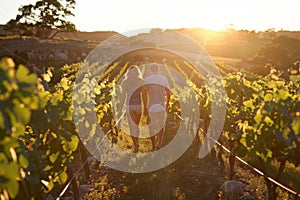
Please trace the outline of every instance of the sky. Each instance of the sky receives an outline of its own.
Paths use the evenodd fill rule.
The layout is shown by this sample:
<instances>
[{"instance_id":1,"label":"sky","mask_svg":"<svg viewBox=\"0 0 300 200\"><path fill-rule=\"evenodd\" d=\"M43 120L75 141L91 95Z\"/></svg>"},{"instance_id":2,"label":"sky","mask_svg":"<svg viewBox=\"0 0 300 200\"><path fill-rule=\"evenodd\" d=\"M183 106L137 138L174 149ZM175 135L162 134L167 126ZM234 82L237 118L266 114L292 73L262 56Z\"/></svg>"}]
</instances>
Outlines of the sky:
<instances>
[{"instance_id":1,"label":"sky","mask_svg":"<svg viewBox=\"0 0 300 200\"><path fill-rule=\"evenodd\" d=\"M76 8L74 12L75 16L70 19L80 31L110 31L125 32L145 28L160 28L164 29L171 28L205 28L215 30L223 30L229 27L233 27L238 30L242 29L262 31L273 28L276 30L296 30L300 31L300 0L148 0L76 0ZM0 0L1 4L0 15L0 24L4 24L17 15L19 6L36 2L36 0Z\"/></svg>"}]
</instances>

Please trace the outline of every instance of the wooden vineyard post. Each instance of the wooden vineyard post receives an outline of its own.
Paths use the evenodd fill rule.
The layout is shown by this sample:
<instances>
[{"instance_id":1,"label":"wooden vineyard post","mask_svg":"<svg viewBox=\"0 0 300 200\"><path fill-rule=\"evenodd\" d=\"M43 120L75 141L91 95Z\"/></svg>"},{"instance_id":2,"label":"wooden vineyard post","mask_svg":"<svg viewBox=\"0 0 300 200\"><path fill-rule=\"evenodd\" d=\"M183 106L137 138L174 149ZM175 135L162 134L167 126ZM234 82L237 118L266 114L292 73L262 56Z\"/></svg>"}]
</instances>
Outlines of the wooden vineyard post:
<instances>
[{"instance_id":1,"label":"wooden vineyard post","mask_svg":"<svg viewBox=\"0 0 300 200\"><path fill-rule=\"evenodd\" d=\"M73 195L74 200L80 200L80 195L78 186L77 181L77 180L78 179L74 178L71 183ZM72 178L74 175L72 168L73 167L69 164L68 163L67 170L68 177Z\"/></svg>"},{"instance_id":2,"label":"wooden vineyard post","mask_svg":"<svg viewBox=\"0 0 300 200\"><path fill-rule=\"evenodd\" d=\"M233 177L235 173L234 164L235 166L235 156L231 154L229 156L229 179L231 180ZM229 148L231 152L234 146L234 141L230 141L229 144Z\"/></svg>"},{"instance_id":3,"label":"wooden vineyard post","mask_svg":"<svg viewBox=\"0 0 300 200\"><path fill-rule=\"evenodd\" d=\"M87 155L84 147L81 141L79 144L79 151L82 163L84 164L83 169L84 169L84 173L86 181L88 182L90 178L90 170L87 160Z\"/></svg>"}]
</instances>

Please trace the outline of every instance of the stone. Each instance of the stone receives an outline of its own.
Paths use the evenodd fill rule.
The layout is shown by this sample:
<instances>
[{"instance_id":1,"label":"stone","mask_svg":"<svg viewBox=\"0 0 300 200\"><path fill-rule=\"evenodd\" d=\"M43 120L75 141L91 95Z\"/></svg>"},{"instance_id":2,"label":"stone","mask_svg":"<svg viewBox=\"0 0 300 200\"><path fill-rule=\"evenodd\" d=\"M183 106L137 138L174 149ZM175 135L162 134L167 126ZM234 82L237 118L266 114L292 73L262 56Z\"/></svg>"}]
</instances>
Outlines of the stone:
<instances>
[{"instance_id":1,"label":"stone","mask_svg":"<svg viewBox=\"0 0 300 200\"><path fill-rule=\"evenodd\" d=\"M241 196L242 196L245 191L246 185L242 183L239 181L233 180L232 180L225 182L220 188L220 190L224 193L225 199L226 200L239 200Z\"/></svg>"}]
</instances>

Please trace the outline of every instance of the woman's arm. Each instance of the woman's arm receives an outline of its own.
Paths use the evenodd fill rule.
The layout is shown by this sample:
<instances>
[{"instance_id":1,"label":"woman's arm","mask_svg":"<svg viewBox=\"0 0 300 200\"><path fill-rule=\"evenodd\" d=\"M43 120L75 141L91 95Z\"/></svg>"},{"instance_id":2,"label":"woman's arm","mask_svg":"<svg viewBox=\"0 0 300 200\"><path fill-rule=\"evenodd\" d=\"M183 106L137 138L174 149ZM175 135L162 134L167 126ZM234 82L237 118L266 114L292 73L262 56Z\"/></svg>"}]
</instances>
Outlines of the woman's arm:
<instances>
[{"instance_id":1,"label":"woman's arm","mask_svg":"<svg viewBox=\"0 0 300 200\"><path fill-rule=\"evenodd\" d=\"M169 107L170 95L170 91L167 87L165 90L166 98L166 112L168 112Z\"/></svg>"},{"instance_id":2,"label":"woman's arm","mask_svg":"<svg viewBox=\"0 0 300 200\"><path fill-rule=\"evenodd\" d=\"M125 103L125 101L127 94L125 89L124 84L122 84L121 91L121 99L120 101L118 113L119 117L121 116L123 112L123 108Z\"/></svg>"},{"instance_id":3,"label":"woman's arm","mask_svg":"<svg viewBox=\"0 0 300 200\"><path fill-rule=\"evenodd\" d=\"M147 88L144 84L144 86L142 86L141 91L142 99L143 107L143 111L144 115L148 115L148 103L149 99L148 98L148 93Z\"/></svg>"}]
</instances>

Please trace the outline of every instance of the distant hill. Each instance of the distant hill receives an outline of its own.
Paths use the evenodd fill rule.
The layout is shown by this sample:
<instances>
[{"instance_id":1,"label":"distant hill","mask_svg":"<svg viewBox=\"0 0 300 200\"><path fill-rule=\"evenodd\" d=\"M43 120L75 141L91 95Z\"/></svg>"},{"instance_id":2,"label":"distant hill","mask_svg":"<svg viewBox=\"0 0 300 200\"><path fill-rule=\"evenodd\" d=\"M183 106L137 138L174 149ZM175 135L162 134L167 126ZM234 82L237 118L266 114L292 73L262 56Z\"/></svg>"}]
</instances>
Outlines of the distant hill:
<instances>
[{"instance_id":1,"label":"distant hill","mask_svg":"<svg viewBox=\"0 0 300 200\"><path fill-rule=\"evenodd\" d=\"M6 32L4 30L5 25L0 25L0 36L6 36Z\"/></svg>"},{"instance_id":2,"label":"distant hill","mask_svg":"<svg viewBox=\"0 0 300 200\"><path fill-rule=\"evenodd\" d=\"M59 67L63 65L81 61L86 58L90 51L98 45L102 41L119 33L112 31L84 32L60 32L56 34L54 39L41 39L33 37L4 36L3 26L0 26L0 56L10 56L16 59L17 62L27 64L33 64L37 66L52 66ZM187 29L177 29L174 30L186 34L199 43L207 51L210 56L214 57L218 61L225 62L232 65L235 64L242 66L246 65L248 60L256 55L260 48L264 46L274 38L278 36L283 35L300 39L300 31L283 31L273 32L275 31L258 32L243 30L238 31L234 30L223 31L217 32L205 29L197 28L191 28ZM162 30L157 29L152 32L159 35Z\"/></svg>"},{"instance_id":3,"label":"distant hill","mask_svg":"<svg viewBox=\"0 0 300 200\"><path fill-rule=\"evenodd\" d=\"M275 32L276 37L284 35L285 36L286 36L298 39L300 40L300 31L277 31L279 32Z\"/></svg>"},{"instance_id":4,"label":"distant hill","mask_svg":"<svg viewBox=\"0 0 300 200\"><path fill-rule=\"evenodd\" d=\"M50 66L59 67L65 64L70 64L76 62L82 61L89 53L92 49L96 47L100 42L119 33L107 31L102 31L100 32L77 32L75 33L61 32L56 35L54 39L42 39L34 37L21 37L14 36L0 37L0 57L7 56L13 57L17 63L20 63L28 65L45 66Z\"/></svg>"},{"instance_id":5,"label":"distant hill","mask_svg":"<svg viewBox=\"0 0 300 200\"><path fill-rule=\"evenodd\" d=\"M98 31L96 32L60 32L56 34L55 38L61 38L77 40L87 40L98 41L102 41L109 37L113 36L114 35L119 33L112 31Z\"/></svg>"}]
</instances>

